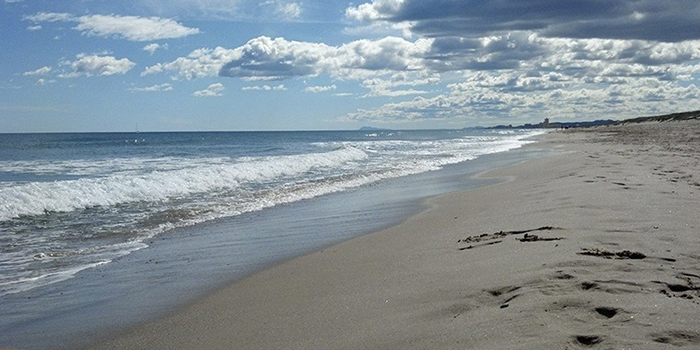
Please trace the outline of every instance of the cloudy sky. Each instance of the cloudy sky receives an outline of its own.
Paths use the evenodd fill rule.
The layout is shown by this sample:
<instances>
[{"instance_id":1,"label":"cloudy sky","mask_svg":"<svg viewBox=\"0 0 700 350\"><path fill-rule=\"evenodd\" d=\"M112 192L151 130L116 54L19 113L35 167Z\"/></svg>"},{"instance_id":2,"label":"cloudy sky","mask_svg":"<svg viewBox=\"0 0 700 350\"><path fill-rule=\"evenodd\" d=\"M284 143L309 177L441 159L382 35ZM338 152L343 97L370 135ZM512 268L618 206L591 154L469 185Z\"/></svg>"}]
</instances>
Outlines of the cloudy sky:
<instances>
[{"instance_id":1,"label":"cloudy sky","mask_svg":"<svg viewBox=\"0 0 700 350\"><path fill-rule=\"evenodd\" d=\"M0 132L235 130L287 130L354 129L364 125L392 128L459 128L467 126L537 122L546 117L556 121L615 119L700 109L700 2L696 0L360 0L356 2L317 0L68 0L0 0Z\"/></svg>"}]
</instances>

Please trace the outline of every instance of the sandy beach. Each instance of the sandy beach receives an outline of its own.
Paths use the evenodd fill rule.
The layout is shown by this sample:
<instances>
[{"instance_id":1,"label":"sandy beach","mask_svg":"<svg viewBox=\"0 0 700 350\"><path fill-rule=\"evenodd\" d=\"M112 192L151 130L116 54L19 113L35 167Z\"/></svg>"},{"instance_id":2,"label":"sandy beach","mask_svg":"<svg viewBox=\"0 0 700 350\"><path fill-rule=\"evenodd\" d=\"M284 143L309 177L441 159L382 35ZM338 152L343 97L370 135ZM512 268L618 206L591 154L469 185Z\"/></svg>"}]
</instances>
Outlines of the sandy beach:
<instances>
[{"instance_id":1,"label":"sandy beach","mask_svg":"<svg viewBox=\"0 0 700 350\"><path fill-rule=\"evenodd\" d=\"M551 132L529 147L552 148L552 155L478 175L504 180L499 184L430 199L429 209L390 229L357 238L270 268L221 289L176 312L88 347L92 349L561 349L671 349L700 348L700 120L648 123Z\"/></svg>"}]
</instances>

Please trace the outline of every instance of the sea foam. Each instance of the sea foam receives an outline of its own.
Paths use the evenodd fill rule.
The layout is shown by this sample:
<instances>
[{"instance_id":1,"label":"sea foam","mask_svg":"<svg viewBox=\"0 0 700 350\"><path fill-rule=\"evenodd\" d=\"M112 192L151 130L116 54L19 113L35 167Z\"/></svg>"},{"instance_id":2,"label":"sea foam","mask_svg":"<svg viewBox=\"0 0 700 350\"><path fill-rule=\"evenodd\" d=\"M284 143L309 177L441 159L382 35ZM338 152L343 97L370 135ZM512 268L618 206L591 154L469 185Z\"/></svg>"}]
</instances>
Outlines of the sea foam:
<instances>
[{"instance_id":1,"label":"sea foam","mask_svg":"<svg viewBox=\"0 0 700 350\"><path fill-rule=\"evenodd\" d=\"M0 223L4 231L0 238L0 294L15 293L64 280L83 270L99 265L148 246L149 240L168 230L344 191L403 176L437 170L447 165L468 161L485 154L507 151L527 143L524 138L541 133L537 131L504 133L485 131L455 131L377 132L371 135L347 133L242 133L196 135L159 134L145 136L139 146L124 148L117 135L88 135L108 146L95 153L90 147L62 150L59 157L45 156L8 157L0 162ZM154 138L160 138L164 142L154 145Z\"/></svg>"},{"instance_id":2,"label":"sea foam","mask_svg":"<svg viewBox=\"0 0 700 350\"><path fill-rule=\"evenodd\" d=\"M349 162L367 159L367 154L359 149L349 147L323 153L233 159L228 163L222 163L220 159L214 159L208 166L204 160L196 160L196 166L181 165L180 169L166 170L155 170L142 174L124 174L120 172L110 176L46 182L21 183L11 187L0 188L0 222L25 215L41 215L47 212L64 212L98 206L107 206L139 201L164 201L174 197L225 189L232 189L244 184L258 184L290 177L320 169L337 167Z\"/></svg>"}]
</instances>

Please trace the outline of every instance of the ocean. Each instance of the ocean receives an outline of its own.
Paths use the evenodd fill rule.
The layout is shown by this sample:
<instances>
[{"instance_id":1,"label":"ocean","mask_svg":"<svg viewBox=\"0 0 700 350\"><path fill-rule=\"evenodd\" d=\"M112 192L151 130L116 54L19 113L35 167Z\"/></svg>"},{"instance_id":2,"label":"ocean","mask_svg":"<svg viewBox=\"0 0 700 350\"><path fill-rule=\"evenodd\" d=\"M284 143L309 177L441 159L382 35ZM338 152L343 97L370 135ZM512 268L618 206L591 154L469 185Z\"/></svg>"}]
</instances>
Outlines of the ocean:
<instances>
[{"instance_id":1,"label":"ocean","mask_svg":"<svg viewBox=\"0 0 700 350\"><path fill-rule=\"evenodd\" d=\"M137 257L145 264L161 258L163 254L172 256L174 249L205 252L187 256L188 263L211 255L227 255L227 265L243 266L241 276L274 260L290 257L395 222L391 220L399 214L389 208L404 208L385 198L373 198L361 194L355 201L375 203L374 206L359 210L346 199L332 206L336 212L318 214L331 207L319 204L331 195L349 194L398 180L428 174L459 164L515 149L531 141L529 138L544 132L540 130L488 130L489 129L386 131L308 131L308 132L67 133L67 134L0 134L0 314L6 319L0 330L16 332L45 316L36 310L56 300L52 295L72 295L74 299L86 299L87 286L101 285L89 294L106 294L124 270L146 279L178 266L153 263L139 270L134 263L129 268L114 268L121 261L134 261ZM358 214L349 219L342 211L362 210L369 224L358 224ZM225 272L201 273L212 280L231 279ZM278 209L283 207L315 206L314 208L285 214ZM342 228L342 234L327 233L320 226ZM61 297L62 308L72 308L69 296ZM228 247L226 253L212 253L208 247ZM246 233L233 236L221 232L238 230ZM17 306L33 296L32 306ZM282 221L293 226L281 231ZM196 265L199 272L209 265ZM47 326L36 326L47 334ZM230 253L240 246L241 253ZM171 299L177 299L177 293L170 294ZM25 343L0 344L22 346ZM166 254L163 246L171 245ZM424 196L438 194L427 191Z\"/></svg>"}]
</instances>

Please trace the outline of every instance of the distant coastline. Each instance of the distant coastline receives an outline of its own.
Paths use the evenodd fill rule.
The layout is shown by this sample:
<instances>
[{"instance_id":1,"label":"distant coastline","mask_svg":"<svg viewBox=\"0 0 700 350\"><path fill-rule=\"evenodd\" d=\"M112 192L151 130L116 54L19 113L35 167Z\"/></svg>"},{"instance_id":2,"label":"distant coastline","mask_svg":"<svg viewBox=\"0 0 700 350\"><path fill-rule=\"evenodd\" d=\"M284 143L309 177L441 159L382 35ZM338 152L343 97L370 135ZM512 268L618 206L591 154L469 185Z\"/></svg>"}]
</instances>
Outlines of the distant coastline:
<instances>
[{"instance_id":1,"label":"distant coastline","mask_svg":"<svg viewBox=\"0 0 700 350\"><path fill-rule=\"evenodd\" d=\"M618 125L634 123L652 122L679 121L685 120L700 119L700 110L695 111L683 112L661 115L644 117L640 117L622 120L604 119L589 121L552 122L546 117L544 121L535 124L529 123L517 125L508 124L508 125L485 126L467 127L462 129L492 129L496 130L511 129L559 129L580 128L601 126L610 125ZM368 126L362 126L358 131L390 131L396 129L391 129Z\"/></svg>"},{"instance_id":2,"label":"distant coastline","mask_svg":"<svg viewBox=\"0 0 700 350\"><path fill-rule=\"evenodd\" d=\"M489 127L484 128L487 129L532 129L549 128L566 129L570 128L587 127L600 126L605 125L609 125L617 123L615 120L608 119L606 120L584 121L578 122L550 122L547 118L543 122L536 124L508 125L500 125Z\"/></svg>"},{"instance_id":3,"label":"distant coastline","mask_svg":"<svg viewBox=\"0 0 700 350\"><path fill-rule=\"evenodd\" d=\"M575 122L550 122L547 117L543 122L535 124L524 124L515 126L511 125L500 125L489 127L485 127L485 129L527 129L550 128L566 128L591 127L609 125L617 125L634 123L653 122L680 121L685 120L700 119L700 110L694 111L675 113L663 115L644 117L633 118L617 121L610 119Z\"/></svg>"}]
</instances>

